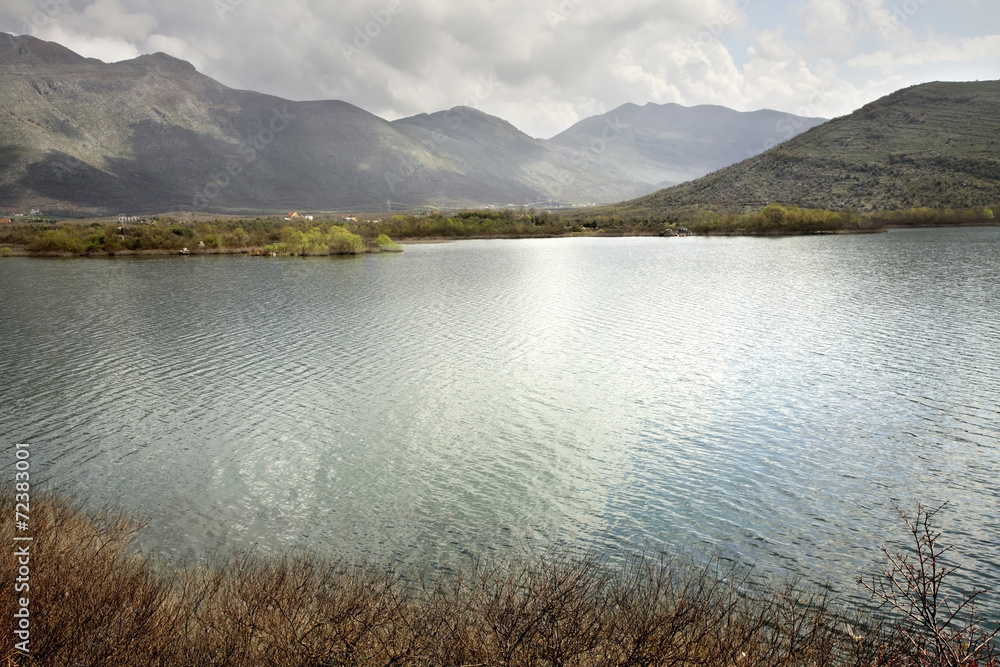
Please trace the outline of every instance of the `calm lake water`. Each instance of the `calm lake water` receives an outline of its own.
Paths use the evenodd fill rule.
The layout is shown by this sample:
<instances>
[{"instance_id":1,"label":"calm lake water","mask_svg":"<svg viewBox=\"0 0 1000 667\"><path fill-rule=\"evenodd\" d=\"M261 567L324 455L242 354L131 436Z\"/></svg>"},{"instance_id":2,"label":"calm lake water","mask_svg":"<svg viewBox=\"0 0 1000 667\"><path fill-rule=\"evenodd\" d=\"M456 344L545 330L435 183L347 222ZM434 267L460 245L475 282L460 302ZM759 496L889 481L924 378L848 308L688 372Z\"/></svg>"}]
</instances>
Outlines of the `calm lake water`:
<instances>
[{"instance_id":1,"label":"calm lake water","mask_svg":"<svg viewBox=\"0 0 1000 667\"><path fill-rule=\"evenodd\" d=\"M14 442L29 442L37 475L96 504L114 501L149 518L143 547L182 560L242 549L310 551L428 567L459 562L469 554L520 553L547 548L659 549L742 559L768 572L795 574L850 594L856 575L877 568L880 544L906 544L890 503L950 502L939 520L972 581L997 589L1000 580L1000 228L900 231L882 235L757 239L653 238L484 241L408 246L404 254L345 259L212 257L141 259L0 260L0 437L12 472Z\"/></svg>"}]
</instances>

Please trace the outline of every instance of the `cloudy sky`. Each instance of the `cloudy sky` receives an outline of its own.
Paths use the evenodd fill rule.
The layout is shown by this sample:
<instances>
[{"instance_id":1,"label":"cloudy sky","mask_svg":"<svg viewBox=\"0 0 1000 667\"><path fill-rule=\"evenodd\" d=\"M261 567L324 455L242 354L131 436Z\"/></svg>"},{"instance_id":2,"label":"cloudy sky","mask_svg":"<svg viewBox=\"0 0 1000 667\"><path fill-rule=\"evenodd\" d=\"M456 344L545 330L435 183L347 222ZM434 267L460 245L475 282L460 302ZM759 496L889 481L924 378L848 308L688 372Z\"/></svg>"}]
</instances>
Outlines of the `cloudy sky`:
<instances>
[{"instance_id":1,"label":"cloudy sky","mask_svg":"<svg viewBox=\"0 0 1000 667\"><path fill-rule=\"evenodd\" d=\"M935 80L1000 79L1000 3L995 0L480 0L128 0L2 0L0 30L57 41L86 56L114 62L159 50L194 63L200 71L231 87L250 89L294 99L343 99L389 119L468 104L504 118L534 137L550 137L582 118L627 103L719 104L742 110L766 108L822 117L842 116L869 101L907 85Z\"/></svg>"}]
</instances>

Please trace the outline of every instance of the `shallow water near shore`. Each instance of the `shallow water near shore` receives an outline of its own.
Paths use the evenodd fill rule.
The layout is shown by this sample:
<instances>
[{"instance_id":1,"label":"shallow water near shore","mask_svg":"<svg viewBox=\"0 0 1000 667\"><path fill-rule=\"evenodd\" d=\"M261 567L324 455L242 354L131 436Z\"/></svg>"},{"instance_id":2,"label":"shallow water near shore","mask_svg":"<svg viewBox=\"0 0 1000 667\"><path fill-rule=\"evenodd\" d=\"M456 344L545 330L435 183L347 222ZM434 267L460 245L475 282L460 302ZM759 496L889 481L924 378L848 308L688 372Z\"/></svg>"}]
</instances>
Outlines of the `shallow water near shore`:
<instances>
[{"instance_id":1,"label":"shallow water near shore","mask_svg":"<svg viewBox=\"0 0 1000 667\"><path fill-rule=\"evenodd\" d=\"M961 228L836 237L494 240L408 246L403 255L327 258L2 259L0 265L1 440L30 443L35 477L95 504L115 501L149 519L142 547L183 561L247 548L276 553L296 549L419 567L451 566L474 554L515 554L547 548L660 549L737 559L853 595L856 575L878 568L880 544L903 548L905 535L890 503L951 503L938 517L947 542L955 542L966 581L1000 589L1000 228Z\"/></svg>"}]
</instances>

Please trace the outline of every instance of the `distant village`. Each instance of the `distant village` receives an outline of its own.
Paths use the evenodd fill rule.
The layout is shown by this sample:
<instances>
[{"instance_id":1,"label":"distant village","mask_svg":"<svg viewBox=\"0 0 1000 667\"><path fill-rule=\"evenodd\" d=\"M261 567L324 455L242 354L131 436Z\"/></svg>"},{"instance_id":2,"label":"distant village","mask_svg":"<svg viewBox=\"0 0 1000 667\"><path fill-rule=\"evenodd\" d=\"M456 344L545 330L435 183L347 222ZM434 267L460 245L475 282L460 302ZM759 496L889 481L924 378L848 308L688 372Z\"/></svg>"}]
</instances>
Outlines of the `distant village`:
<instances>
[{"instance_id":1,"label":"distant village","mask_svg":"<svg viewBox=\"0 0 1000 667\"><path fill-rule=\"evenodd\" d=\"M343 224L352 223L381 224L382 220L363 216L359 218L357 214L332 214L328 213L318 214L309 214L291 211L283 215L272 213L261 213L261 217L278 218L288 222L314 222L319 215L321 220L338 221ZM13 213L0 211L0 224L9 224L20 221L27 222L53 222L59 219L63 219L57 211L47 214L37 209L32 209L27 213ZM137 225L150 224L160 218L153 216L140 216L123 213L117 216L118 223L122 225L128 224ZM410 215L421 217L435 217L443 214L439 208L426 207L419 210L411 210ZM502 209L520 209L523 214L524 206L510 205L485 205L480 208L484 210ZM72 218L83 219L87 216L74 216ZM553 206L549 208L563 208L560 206ZM588 204L583 207L589 207L593 204Z\"/></svg>"},{"instance_id":2,"label":"distant village","mask_svg":"<svg viewBox=\"0 0 1000 667\"><path fill-rule=\"evenodd\" d=\"M5 213L0 210L0 224L10 224L13 222L12 218L35 218L41 216L43 212L33 209L28 214L22 213L9 214L12 216L10 217L2 217Z\"/></svg>"}]
</instances>

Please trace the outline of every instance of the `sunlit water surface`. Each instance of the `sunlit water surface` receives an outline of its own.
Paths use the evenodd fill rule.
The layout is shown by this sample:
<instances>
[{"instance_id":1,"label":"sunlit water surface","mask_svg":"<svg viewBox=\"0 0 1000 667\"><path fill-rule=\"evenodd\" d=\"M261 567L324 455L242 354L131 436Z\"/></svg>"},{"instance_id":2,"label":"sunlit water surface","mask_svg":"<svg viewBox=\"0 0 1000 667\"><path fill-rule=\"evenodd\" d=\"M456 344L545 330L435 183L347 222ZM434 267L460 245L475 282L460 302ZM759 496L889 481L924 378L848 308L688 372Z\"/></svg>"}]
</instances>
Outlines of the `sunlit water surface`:
<instances>
[{"instance_id":1,"label":"sunlit water surface","mask_svg":"<svg viewBox=\"0 0 1000 667\"><path fill-rule=\"evenodd\" d=\"M307 549L340 557L428 567L453 564L472 554L516 554L548 548L663 549L756 563L762 571L803 577L851 596L856 575L877 568L879 545L902 546L903 532L890 503L950 502L939 518L948 540L956 543L969 580L1000 588L1000 228L894 232L881 235L763 239L588 239L489 241L409 246L403 254L348 259L208 257L145 259L0 260L0 439L13 462L12 442L30 442L35 475L94 504L117 502L149 519L142 547L181 560L251 548L267 552Z\"/></svg>"}]
</instances>

